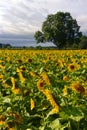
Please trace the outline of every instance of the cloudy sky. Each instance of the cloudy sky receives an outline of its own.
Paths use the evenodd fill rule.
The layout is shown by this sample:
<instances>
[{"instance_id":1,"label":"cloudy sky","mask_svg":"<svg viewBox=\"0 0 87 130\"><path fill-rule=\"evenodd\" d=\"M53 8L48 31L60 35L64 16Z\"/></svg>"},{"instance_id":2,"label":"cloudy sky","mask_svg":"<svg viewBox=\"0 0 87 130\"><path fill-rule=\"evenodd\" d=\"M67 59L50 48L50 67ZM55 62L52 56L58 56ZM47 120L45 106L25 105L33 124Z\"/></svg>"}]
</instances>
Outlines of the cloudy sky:
<instances>
[{"instance_id":1,"label":"cloudy sky","mask_svg":"<svg viewBox=\"0 0 87 130\"><path fill-rule=\"evenodd\" d=\"M0 33L1 37L3 34L4 36L9 35L28 35L33 33L34 35L35 31L42 29L41 28L42 22L45 20L48 14L52 14L57 12L59 11L70 12L73 18L75 18L80 26L81 26L81 31L83 32L87 32L87 0L52 0L0 0Z\"/></svg>"}]
</instances>

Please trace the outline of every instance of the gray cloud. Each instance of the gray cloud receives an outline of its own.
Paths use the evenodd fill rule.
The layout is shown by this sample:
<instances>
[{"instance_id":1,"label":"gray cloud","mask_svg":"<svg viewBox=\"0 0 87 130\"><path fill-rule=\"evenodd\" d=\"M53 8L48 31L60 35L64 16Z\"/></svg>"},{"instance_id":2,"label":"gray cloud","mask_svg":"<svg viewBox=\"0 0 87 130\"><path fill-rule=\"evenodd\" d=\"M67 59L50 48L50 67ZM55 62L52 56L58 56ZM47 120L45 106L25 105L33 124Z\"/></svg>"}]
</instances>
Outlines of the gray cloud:
<instances>
[{"instance_id":1,"label":"gray cloud","mask_svg":"<svg viewBox=\"0 0 87 130\"><path fill-rule=\"evenodd\" d=\"M83 2L82 0L65 0L49 0L51 1L45 0L8 0L2 0L4 1L0 1L0 33L6 34L4 33L6 33L23 35L31 33L33 33L39 29L41 29L42 22L44 21L48 14L56 13L58 11L70 12L73 17L76 18L79 24L80 25L83 32L86 31L87 31L87 1Z\"/></svg>"},{"instance_id":2,"label":"gray cloud","mask_svg":"<svg viewBox=\"0 0 87 130\"><path fill-rule=\"evenodd\" d=\"M4 21L4 25L2 26L5 26L1 29L4 31L6 30L6 31L14 33L27 33L35 31L41 27L38 26L40 26L44 18L45 14L47 11L46 9L42 8L39 10L38 7L33 6L33 3L31 3L35 1L31 0L31 1L26 0L22 2L21 0L19 3L16 3L16 6L12 4L9 5L9 8L6 8L4 12L2 20Z\"/></svg>"}]
</instances>

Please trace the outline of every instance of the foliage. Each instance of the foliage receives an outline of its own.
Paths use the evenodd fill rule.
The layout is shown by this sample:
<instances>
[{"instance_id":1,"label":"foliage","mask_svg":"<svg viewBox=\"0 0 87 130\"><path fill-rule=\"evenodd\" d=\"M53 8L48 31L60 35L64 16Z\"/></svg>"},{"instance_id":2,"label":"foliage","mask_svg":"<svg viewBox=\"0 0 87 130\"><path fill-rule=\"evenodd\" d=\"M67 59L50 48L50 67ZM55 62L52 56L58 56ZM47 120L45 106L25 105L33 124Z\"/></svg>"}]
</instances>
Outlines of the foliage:
<instances>
[{"instance_id":1,"label":"foliage","mask_svg":"<svg viewBox=\"0 0 87 130\"><path fill-rule=\"evenodd\" d=\"M0 129L3 130L87 130L87 51L85 50L71 50L67 51L61 50L62 51L54 50L0 50Z\"/></svg>"},{"instance_id":2,"label":"foliage","mask_svg":"<svg viewBox=\"0 0 87 130\"><path fill-rule=\"evenodd\" d=\"M0 43L0 48L11 48L11 45L9 44L4 44Z\"/></svg>"},{"instance_id":3,"label":"foliage","mask_svg":"<svg viewBox=\"0 0 87 130\"><path fill-rule=\"evenodd\" d=\"M83 36L82 35L81 40L79 44L80 48L83 49L87 49L87 36Z\"/></svg>"},{"instance_id":4,"label":"foliage","mask_svg":"<svg viewBox=\"0 0 87 130\"><path fill-rule=\"evenodd\" d=\"M36 32L34 36L37 42L37 43L44 42L53 42L58 48L62 48L68 46L72 46L74 42L75 43L78 44L80 40L80 38L82 35L80 31L79 32L80 27L77 23L76 19L73 19L71 15L69 14L71 13L65 12L66 13L60 12L55 13L57 14L52 14L48 15L48 16L44 22L43 21L42 28L42 32L38 31Z\"/></svg>"}]
</instances>

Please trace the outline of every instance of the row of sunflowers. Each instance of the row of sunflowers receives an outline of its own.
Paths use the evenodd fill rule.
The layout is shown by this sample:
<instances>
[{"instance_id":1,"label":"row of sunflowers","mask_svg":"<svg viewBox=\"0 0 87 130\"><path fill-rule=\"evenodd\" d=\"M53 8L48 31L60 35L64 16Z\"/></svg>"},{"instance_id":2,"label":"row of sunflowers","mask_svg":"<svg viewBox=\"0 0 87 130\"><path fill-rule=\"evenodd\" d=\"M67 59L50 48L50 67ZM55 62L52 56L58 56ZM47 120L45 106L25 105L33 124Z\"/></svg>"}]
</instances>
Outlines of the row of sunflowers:
<instances>
[{"instance_id":1,"label":"row of sunflowers","mask_svg":"<svg viewBox=\"0 0 87 130\"><path fill-rule=\"evenodd\" d=\"M0 50L0 129L3 130L87 130L87 50L48 50Z\"/></svg>"}]
</instances>

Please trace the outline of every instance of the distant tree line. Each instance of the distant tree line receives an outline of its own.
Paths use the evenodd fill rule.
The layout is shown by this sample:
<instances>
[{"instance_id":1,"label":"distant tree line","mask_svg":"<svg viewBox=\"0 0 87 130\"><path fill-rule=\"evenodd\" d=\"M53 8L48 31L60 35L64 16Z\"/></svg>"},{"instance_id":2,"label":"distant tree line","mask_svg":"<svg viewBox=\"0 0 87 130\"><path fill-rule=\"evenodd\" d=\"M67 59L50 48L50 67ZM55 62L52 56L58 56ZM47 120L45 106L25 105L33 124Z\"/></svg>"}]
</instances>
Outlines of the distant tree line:
<instances>
[{"instance_id":1,"label":"distant tree line","mask_svg":"<svg viewBox=\"0 0 87 130\"><path fill-rule=\"evenodd\" d=\"M13 47L9 44L6 44L0 43L0 48L10 48Z\"/></svg>"},{"instance_id":2,"label":"distant tree line","mask_svg":"<svg viewBox=\"0 0 87 130\"><path fill-rule=\"evenodd\" d=\"M46 50L59 49L55 46L44 46L44 47L40 45L39 45L35 47L32 46L28 47L25 46L21 47L14 47L9 44L4 44L0 43L0 48L3 49L7 49L5 48L10 49L24 49L37 50L43 50L44 49ZM66 47L60 48L63 49L87 49L87 36L83 35L82 35L80 39L80 42L78 44L74 43L73 43L72 47L71 44L69 47L69 45Z\"/></svg>"}]
</instances>

